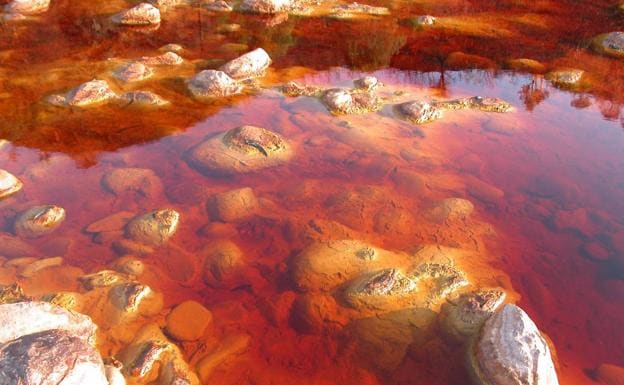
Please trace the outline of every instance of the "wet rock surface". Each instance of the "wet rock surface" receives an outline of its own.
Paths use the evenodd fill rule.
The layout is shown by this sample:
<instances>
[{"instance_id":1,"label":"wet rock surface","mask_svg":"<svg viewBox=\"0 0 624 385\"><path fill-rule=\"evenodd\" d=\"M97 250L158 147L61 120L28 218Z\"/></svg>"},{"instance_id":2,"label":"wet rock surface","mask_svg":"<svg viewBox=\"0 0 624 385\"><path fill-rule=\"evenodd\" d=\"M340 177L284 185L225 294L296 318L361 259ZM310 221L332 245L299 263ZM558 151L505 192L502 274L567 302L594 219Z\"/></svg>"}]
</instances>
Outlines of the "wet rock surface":
<instances>
[{"instance_id":1,"label":"wet rock surface","mask_svg":"<svg viewBox=\"0 0 624 385\"><path fill-rule=\"evenodd\" d=\"M21 190L24 184L16 177L7 171L0 169L0 199L2 199L10 196Z\"/></svg>"},{"instance_id":2,"label":"wet rock surface","mask_svg":"<svg viewBox=\"0 0 624 385\"><path fill-rule=\"evenodd\" d=\"M140 4L112 16L111 20L115 23L123 25L136 26L155 24L159 24L161 20L160 10L149 3L140 3Z\"/></svg>"},{"instance_id":3,"label":"wet rock surface","mask_svg":"<svg viewBox=\"0 0 624 385\"><path fill-rule=\"evenodd\" d=\"M79 314L71 312L61 307L45 302L17 302L8 304L0 304L0 324L4 326L0 330L0 343L5 343L26 335L52 330L63 330L73 335L78 336L88 342L94 342L96 329L96 326L89 317Z\"/></svg>"},{"instance_id":4,"label":"wet rock surface","mask_svg":"<svg viewBox=\"0 0 624 385\"><path fill-rule=\"evenodd\" d=\"M359 114L377 111L383 107L383 103L373 94L369 92L355 92L345 89L331 89L324 92L321 97L321 101L325 104L329 111L335 114Z\"/></svg>"},{"instance_id":5,"label":"wet rock surface","mask_svg":"<svg viewBox=\"0 0 624 385\"><path fill-rule=\"evenodd\" d=\"M150 91L133 91L122 94L120 97L120 102L125 104L126 107L132 105L139 106L143 106L160 107L165 106L169 104L169 102L158 95Z\"/></svg>"},{"instance_id":6,"label":"wet rock surface","mask_svg":"<svg viewBox=\"0 0 624 385\"><path fill-rule=\"evenodd\" d=\"M125 82L136 82L144 80L150 78L153 74L153 70L149 67L142 63L138 62L130 62L119 67L113 71L113 76L116 78Z\"/></svg>"},{"instance_id":7,"label":"wet rock surface","mask_svg":"<svg viewBox=\"0 0 624 385\"><path fill-rule=\"evenodd\" d=\"M171 209L161 209L141 215L133 219L126 227L126 233L129 238L137 242L151 246L159 246L165 243L177 230L180 217L179 213Z\"/></svg>"},{"instance_id":8,"label":"wet rock surface","mask_svg":"<svg viewBox=\"0 0 624 385\"><path fill-rule=\"evenodd\" d=\"M506 295L504 291L500 289L480 289L475 291L462 294L455 298L449 298L446 303L442 305L439 317L441 328L450 341L459 343L464 342L477 334L486 320L501 306L505 299Z\"/></svg>"},{"instance_id":9,"label":"wet rock surface","mask_svg":"<svg viewBox=\"0 0 624 385\"><path fill-rule=\"evenodd\" d=\"M568 87L572 88L578 86L584 74L584 71L577 69L560 69L549 72L544 77L555 85L561 87Z\"/></svg>"},{"instance_id":10,"label":"wet rock surface","mask_svg":"<svg viewBox=\"0 0 624 385\"><path fill-rule=\"evenodd\" d=\"M176 66L181 64L185 61L181 56L174 52L169 51L160 55L154 56L145 56L139 59L140 62L146 65L153 66Z\"/></svg>"},{"instance_id":11,"label":"wet rock surface","mask_svg":"<svg viewBox=\"0 0 624 385\"><path fill-rule=\"evenodd\" d=\"M47 11L50 4L50 0L13 0L4 6L4 12L11 14L25 14L23 15L39 14Z\"/></svg>"},{"instance_id":12,"label":"wet rock surface","mask_svg":"<svg viewBox=\"0 0 624 385\"><path fill-rule=\"evenodd\" d=\"M514 305L508 304L489 318L484 325L477 341L469 352L471 356L470 361L476 377L480 384L498 384L502 385L511 384L535 384L554 385L559 383L548 345L533 322L523 310Z\"/></svg>"},{"instance_id":13,"label":"wet rock surface","mask_svg":"<svg viewBox=\"0 0 624 385\"><path fill-rule=\"evenodd\" d=\"M49 103L58 106L64 107L68 106L87 107L104 103L113 100L117 98L117 94L111 89L106 81L94 79L80 85L63 95L58 94L49 96L46 100Z\"/></svg>"},{"instance_id":14,"label":"wet rock surface","mask_svg":"<svg viewBox=\"0 0 624 385\"><path fill-rule=\"evenodd\" d=\"M187 87L193 96L201 98L208 98L221 97L239 94L243 88L236 80L232 79L229 75L222 71L210 70L203 70L192 78L188 80Z\"/></svg>"},{"instance_id":15,"label":"wet rock surface","mask_svg":"<svg viewBox=\"0 0 624 385\"><path fill-rule=\"evenodd\" d=\"M334 7L331 11L330 16L338 18L352 18L359 15L365 15L380 16L389 15L390 13L388 9L384 7L377 7L369 5L352 2L354 3L345 4Z\"/></svg>"},{"instance_id":16,"label":"wet rock surface","mask_svg":"<svg viewBox=\"0 0 624 385\"><path fill-rule=\"evenodd\" d=\"M442 110L435 105L424 101L413 101L398 105L395 110L406 119L416 124L421 124L431 122L440 119L442 116Z\"/></svg>"},{"instance_id":17,"label":"wet rock surface","mask_svg":"<svg viewBox=\"0 0 624 385\"><path fill-rule=\"evenodd\" d=\"M219 69L224 72L232 78L234 79L241 80L262 76L271 63L271 60L267 52L263 48L258 48L228 62Z\"/></svg>"},{"instance_id":18,"label":"wet rock surface","mask_svg":"<svg viewBox=\"0 0 624 385\"><path fill-rule=\"evenodd\" d=\"M167 316L166 321L166 332L174 339L180 341L192 341L200 339L203 335L205 330L212 323L212 316L211 312L198 302L190 300L181 303L174 308Z\"/></svg>"},{"instance_id":19,"label":"wet rock surface","mask_svg":"<svg viewBox=\"0 0 624 385\"><path fill-rule=\"evenodd\" d=\"M596 51L600 53L618 58L624 57L624 32L619 31L615 31L600 35L596 37L592 40L592 46Z\"/></svg>"},{"instance_id":20,"label":"wet rock surface","mask_svg":"<svg viewBox=\"0 0 624 385\"><path fill-rule=\"evenodd\" d=\"M26 238L37 238L53 231L65 220L65 211L62 207L51 205L44 206L37 206L25 211L18 216L15 221L14 228L16 235Z\"/></svg>"},{"instance_id":21,"label":"wet rock surface","mask_svg":"<svg viewBox=\"0 0 624 385\"><path fill-rule=\"evenodd\" d=\"M84 340L63 330L49 330L38 333L25 335L0 346L0 382L9 385L58 385L83 384L108 385L101 357L95 348Z\"/></svg>"},{"instance_id":22,"label":"wet rock surface","mask_svg":"<svg viewBox=\"0 0 624 385\"><path fill-rule=\"evenodd\" d=\"M282 12L287 12L294 9L296 1L292 0L244 0L241 6L241 10L247 12L272 14Z\"/></svg>"},{"instance_id":23,"label":"wet rock surface","mask_svg":"<svg viewBox=\"0 0 624 385\"><path fill-rule=\"evenodd\" d=\"M230 130L207 140L190 150L188 157L191 163L205 172L219 174L232 174L249 172L281 164L291 156L290 146L281 136L264 128L252 126L242 126Z\"/></svg>"}]
</instances>

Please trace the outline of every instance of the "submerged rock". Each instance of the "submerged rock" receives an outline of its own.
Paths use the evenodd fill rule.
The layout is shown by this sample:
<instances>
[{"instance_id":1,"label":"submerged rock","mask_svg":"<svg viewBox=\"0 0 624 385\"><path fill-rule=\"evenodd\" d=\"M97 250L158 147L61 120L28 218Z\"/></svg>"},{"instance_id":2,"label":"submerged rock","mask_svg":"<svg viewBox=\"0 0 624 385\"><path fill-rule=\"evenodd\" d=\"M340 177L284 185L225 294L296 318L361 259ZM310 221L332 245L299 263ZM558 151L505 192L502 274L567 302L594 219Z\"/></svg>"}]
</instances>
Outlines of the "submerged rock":
<instances>
[{"instance_id":1,"label":"submerged rock","mask_svg":"<svg viewBox=\"0 0 624 385\"><path fill-rule=\"evenodd\" d=\"M204 171L211 173L226 174L245 173L281 164L291 156L291 149L288 143L279 135L261 127L251 126L242 126L230 130L218 136L208 139L190 150L189 159L191 163Z\"/></svg>"},{"instance_id":2,"label":"submerged rock","mask_svg":"<svg viewBox=\"0 0 624 385\"><path fill-rule=\"evenodd\" d=\"M411 279L418 284L426 284L428 290L424 299L427 305L432 304L446 297L460 288L465 286L469 283L463 271L460 270L450 262L426 262L417 266L408 276Z\"/></svg>"},{"instance_id":3,"label":"submerged rock","mask_svg":"<svg viewBox=\"0 0 624 385\"><path fill-rule=\"evenodd\" d=\"M441 329L450 341L461 343L476 335L485 321L493 314L504 301L506 297L506 293L500 289L480 289L475 291L463 294L456 298L450 299L442 305L439 317Z\"/></svg>"},{"instance_id":4,"label":"submerged rock","mask_svg":"<svg viewBox=\"0 0 624 385\"><path fill-rule=\"evenodd\" d=\"M483 326L478 339L469 350L469 362L475 378L480 384L487 385L493 384L500 385L559 385L550 350L546 341L542 336L534 323L524 311L515 305L507 304L487 320Z\"/></svg>"},{"instance_id":5,"label":"submerged rock","mask_svg":"<svg viewBox=\"0 0 624 385\"><path fill-rule=\"evenodd\" d=\"M501 99L489 97L473 96L475 97L468 98L467 101L468 108L475 109L487 112L497 112L501 113L511 111L511 105L507 102Z\"/></svg>"},{"instance_id":6,"label":"submerged rock","mask_svg":"<svg viewBox=\"0 0 624 385\"><path fill-rule=\"evenodd\" d=\"M471 215L474 210L474 205L468 200L461 198L447 198L438 203L435 207L433 207L429 213L429 216L436 222L441 223L447 221L454 221L466 219Z\"/></svg>"},{"instance_id":7,"label":"submerged rock","mask_svg":"<svg viewBox=\"0 0 624 385\"><path fill-rule=\"evenodd\" d=\"M243 266L243 252L234 242L227 240L220 240L206 247L201 254L205 257L204 278L205 283L213 287L218 287L229 286L231 287L239 281L239 277L238 270Z\"/></svg>"},{"instance_id":8,"label":"submerged rock","mask_svg":"<svg viewBox=\"0 0 624 385\"><path fill-rule=\"evenodd\" d=\"M171 385L199 385L199 380L184 360L182 352L164 336L158 325L154 323L149 323L140 329L130 344L120 352L119 358L123 365L123 373L133 381L142 383L151 382L157 379L156 383Z\"/></svg>"},{"instance_id":9,"label":"submerged rock","mask_svg":"<svg viewBox=\"0 0 624 385\"><path fill-rule=\"evenodd\" d=\"M258 48L230 61L222 66L220 70L228 74L231 78L239 80L252 78L262 76L271 63L271 59L265 50L261 48Z\"/></svg>"},{"instance_id":10,"label":"submerged rock","mask_svg":"<svg viewBox=\"0 0 624 385\"><path fill-rule=\"evenodd\" d=\"M64 330L49 330L38 333L22 336L0 346L0 383L8 385L71 385L75 384L108 385L102 360L96 349L83 339Z\"/></svg>"},{"instance_id":11,"label":"submerged rock","mask_svg":"<svg viewBox=\"0 0 624 385\"><path fill-rule=\"evenodd\" d=\"M102 179L102 184L111 192L118 195L128 192L134 192L139 194L148 198L152 198L162 193L163 187L161 180L152 170L139 168L117 168L106 173ZM98 231L90 231L93 232L100 232Z\"/></svg>"},{"instance_id":12,"label":"submerged rock","mask_svg":"<svg viewBox=\"0 0 624 385\"><path fill-rule=\"evenodd\" d=\"M520 58L516 59L512 59L505 62L506 66L511 69L519 71L524 71L532 73L544 73L546 70L546 66L538 61L532 59L526 58Z\"/></svg>"},{"instance_id":13,"label":"submerged rock","mask_svg":"<svg viewBox=\"0 0 624 385\"><path fill-rule=\"evenodd\" d=\"M166 331L170 336L179 341L194 341L200 339L203 335L206 329L212 321L212 313L202 305L196 301L188 300L177 305L166 317Z\"/></svg>"},{"instance_id":14,"label":"submerged rock","mask_svg":"<svg viewBox=\"0 0 624 385\"><path fill-rule=\"evenodd\" d=\"M440 119L442 116L442 110L435 105L424 101L412 101L397 105L394 110L404 118L416 124L421 124L431 122Z\"/></svg>"},{"instance_id":15,"label":"submerged rock","mask_svg":"<svg viewBox=\"0 0 624 385\"><path fill-rule=\"evenodd\" d=\"M202 383L209 383L211 375L216 368L230 359L244 352L249 346L251 339L250 335L242 334L236 334L225 338L219 345L219 346L199 361L196 366L199 377Z\"/></svg>"},{"instance_id":16,"label":"submerged rock","mask_svg":"<svg viewBox=\"0 0 624 385\"><path fill-rule=\"evenodd\" d=\"M16 235L27 238L36 238L49 233L56 229L65 220L65 210L59 206L47 205L45 206L36 206L20 214L15 221L14 228Z\"/></svg>"},{"instance_id":17,"label":"submerged rock","mask_svg":"<svg viewBox=\"0 0 624 385\"><path fill-rule=\"evenodd\" d=\"M135 82L144 80L152 76L154 72L151 68L140 62L130 62L119 67L113 71L113 76L116 78L125 82Z\"/></svg>"},{"instance_id":18,"label":"submerged rock","mask_svg":"<svg viewBox=\"0 0 624 385\"><path fill-rule=\"evenodd\" d=\"M50 0L13 0L4 6L4 12L15 14L25 14L23 15L37 14L45 12L48 10L50 4Z\"/></svg>"},{"instance_id":19,"label":"submerged rock","mask_svg":"<svg viewBox=\"0 0 624 385\"><path fill-rule=\"evenodd\" d=\"M222 71L212 70L204 70L199 73L187 81L187 86L190 92L196 97L203 98L223 97L241 93L243 88L236 80L232 79L229 75Z\"/></svg>"},{"instance_id":20,"label":"submerged rock","mask_svg":"<svg viewBox=\"0 0 624 385\"><path fill-rule=\"evenodd\" d=\"M85 107L100 104L117 98L116 92L112 91L106 81L95 79L82 84L63 95L59 94L50 96L45 100L49 103L58 106L70 106Z\"/></svg>"},{"instance_id":21,"label":"submerged rock","mask_svg":"<svg viewBox=\"0 0 624 385\"><path fill-rule=\"evenodd\" d=\"M5 257L12 258L17 258L27 256L35 256L40 254L35 248L28 243L24 242L20 238L4 233L0 233L0 255Z\"/></svg>"},{"instance_id":22,"label":"submerged rock","mask_svg":"<svg viewBox=\"0 0 624 385\"><path fill-rule=\"evenodd\" d=\"M616 31L600 35L596 37L592 40L592 46L594 50L600 53L610 56L620 58L624 57L624 32L620 31Z\"/></svg>"},{"instance_id":23,"label":"submerged rock","mask_svg":"<svg viewBox=\"0 0 624 385\"><path fill-rule=\"evenodd\" d=\"M158 246L163 244L176 232L180 217L179 213L171 209L160 209L134 218L126 227L126 233L129 238L140 243L153 246Z\"/></svg>"},{"instance_id":24,"label":"submerged rock","mask_svg":"<svg viewBox=\"0 0 624 385\"><path fill-rule=\"evenodd\" d=\"M4 170L0 169L0 199L8 197L21 190L23 186L23 184L20 180L10 173Z\"/></svg>"},{"instance_id":25,"label":"submerged rock","mask_svg":"<svg viewBox=\"0 0 624 385\"><path fill-rule=\"evenodd\" d=\"M213 218L225 222L236 222L254 215L258 211L259 203L252 189L248 187L237 189L217 194L212 198L208 205L208 210Z\"/></svg>"},{"instance_id":26,"label":"submerged rock","mask_svg":"<svg viewBox=\"0 0 624 385\"><path fill-rule=\"evenodd\" d=\"M161 20L160 12L159 9L148 3L141 3L129 9L116 14L111 17L111 19L114 23L124 25L138 26L143 25L159 24Z\"/></svg>"},{"instance_id":27,"label":"submerged rock","mask_svg":"<svg viewBox=\"0 0 624 385\"><path fill-rule=\"evenodd\" d=\"M355 80L353 82L355 88L363 90L367 92L371 92L378 88L382 86L382 84L376 77L372 76L365 76Z\"/></svg>"},{"instance_id":28,"label":"submerged rock","mask_svg":"<svg viewBox=\"0 0 624 385\"><path fill-rule=\"evenodd\" d=\"M49 330L63 330L89 342L94 342L97 326L92 322L90 318L84 315L69 311L61 307L45 302L16 302L18 303L4 304L0 304L0 325L4 325L0 330L0 344L13 340L22 336Z\"/></svg>"}]
</instances>

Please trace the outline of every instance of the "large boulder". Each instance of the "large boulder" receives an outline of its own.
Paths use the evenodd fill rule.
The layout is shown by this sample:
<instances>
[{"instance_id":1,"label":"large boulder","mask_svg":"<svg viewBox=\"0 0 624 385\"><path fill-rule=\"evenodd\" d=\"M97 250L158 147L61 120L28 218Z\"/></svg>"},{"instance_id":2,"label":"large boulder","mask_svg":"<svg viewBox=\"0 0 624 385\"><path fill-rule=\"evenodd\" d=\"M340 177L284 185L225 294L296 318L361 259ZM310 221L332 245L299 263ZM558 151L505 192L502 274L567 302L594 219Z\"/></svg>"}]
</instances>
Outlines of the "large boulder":
<instances>
[{"instance_id":1,"label":"large boulder","mask_svg":"<svg viewBox=\"0 0 624 385\"><path fill-rule=\"evenodd\" d=\"M271 60L267 52L263 48L258 48L228 62L219 69L231 77L238 80L252 78L261 76L271 63Z\"/></svg>"},{"instance_id":2,"label":"large boulder","mask_svg":"<svg viewBox=\"0 0 624 385\"><path fill-rule=\"evenodd\" d=\"M187 87L193 96L200 98L206 98L223 97L238 94L242 91L243 87L235 80L223 71L211 70L204 70L199 73L187 81Z\"/></svg>"},{"instance_id":3,"label":"large boulder","mask_svg":"<svg viewBox=\"0 0 624 385\"><path fill-rule=\"evenodd\" d=\"M470 365L477 383L484 385L558 385L558 380L548 344L528 315L520 308L512 304L507 304L501 310L490 317L484 325L476 342L470 348L468 352Z\"/></svg>"},{"instance_id":4,"label":"large boulder","mask_svg":"<svg viewBox=\"0 0 624 385\"><path fill-rule=\"evenodd\" d=\"M190 163L203 171L214 174L227 175L250 172L269 167L279 165L291 157L291 146L279 135L264 128L246 125L232 129L221 134L210 138L190 150L188 156Z\"/></svg>"},{"instance_id":5,"label":"large boulder","mask_svg":"<svg viewBox=\"0 0 624 385\"><path fill-rule=\"evenodd\" d=\"M96 349L85 340L65 330L47 330L39 333L25 335L0 346L0 383L4 385L77 385L81 384L98 385L108 385L102 360Z\"/></svg>"},{"instance_id":6,"label":"large boulder","mask_svg":"<svg viewBox=\"0 0 624 385\"><path fill-rule=\"evenodd\" d=\"M96 326L89 317L69 311L61 307L45 302L18 302L16 303L4 304L0 305L0 343L5 343L21 336L54 329L63 330L84 339L89 342L93 342L95 337Z\"/></svg>"}]
</instances>

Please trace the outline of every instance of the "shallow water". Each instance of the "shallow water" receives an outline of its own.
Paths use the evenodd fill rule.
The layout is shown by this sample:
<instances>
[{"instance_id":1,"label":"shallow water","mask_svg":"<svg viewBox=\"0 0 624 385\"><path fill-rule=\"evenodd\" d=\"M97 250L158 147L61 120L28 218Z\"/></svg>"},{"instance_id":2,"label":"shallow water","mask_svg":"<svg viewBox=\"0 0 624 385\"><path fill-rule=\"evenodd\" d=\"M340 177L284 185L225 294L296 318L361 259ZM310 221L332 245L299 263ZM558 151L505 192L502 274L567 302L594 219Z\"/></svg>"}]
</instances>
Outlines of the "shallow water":
<instances>
[{"instance_id":1,"label":"shallow water","mask_svg":"<svg viewBox=\"0 0 624 385\"><path fill-rule=\"evenodd\" d=\"M624 364L624 335L620 329L624 321L624 137L620 116L623 63L592 53L583 42L598 33L615 30L622 19L607 2L583 2L586 12L577 16L578 2L480 2L458 1L411 3L387 2L394 16L354 21L292 16L274 27L265 27L268 17L214 13L185 6L168 12L160 28L154 31L123 30L107 24L107 15L125 7L121 1L95 6L60 0L38 19L0 26L0 135L12 143L0 147L0 166L22 179L26 187L18 194L0 202L0 229L10 234L16 214L35 204L55 204L66 208L67 220L52 234L30 241L42 256L64 255L65 263L93 273L118 257L109 239L99 240L84 231L87 225L118 211L143 212L167 206L181 212L181 225L171 242L143 259L149 268L144 281L164 294L166 308L188 299L197 299L214 313L214 330L205 341L180 344L188 360L194 365L206 347L240 332L252 336L249 351L218 367L210 381L226 384L340 384L466 384L463 350L441 340L435 326L419 327L402 346L406 354L389 364L377 356L376 345L361 342L355 320L364 319L347 312L352 322L310 333L299 322L293 300L301 296L290 276L293 258L314 240L356 238L390 250L412 251L419 245L432 243L470 250L476 256L460 263L476 286L503 286L553 342L561 384L591 384L594 370L601 363ZM332 87L346 86L363 75L374 75L385 84L382 92L401 97L450 99L478 95L501 98L512 104L513 111L502 114L466 110L448 113L439 121L418 126L397 118L389 106L374 114L332 116L315 97L286 97L270 87L289 81ZM173 42L184 45L185 64L175 69L159 69L153 78L132 87L111 81L114 90L149 89L169 100L172 105L154 110L134 106L60 109L41 100L96 77L111 80L109 71L123 59L155 55L159 46ZM247 123L280 133L294 147L294 156L284 165L229 177L211 176L188 165L186 151L211 136ZM263 46L275 61L257 91L213 103L194 101L185 91L183 79L249 50ZM201 250L221 239L233 240L245 253L235 285L209 285L202 279ZM555 88L541 76L501 69L506 58L533 57L553 67L574 66L588 71L590 81L580 93ZM256 216L233 224L222 224L210 216L205 204L214 193L251 186L264 207ZM102 185L102 175L117 167L151 168L162 181L164 189L148 196L131 192L115 196ZM476 207L473 219L454 225L432 223L425 214L437 201L450 197L468 198ZM42 274L39 281L22 279L33 295L53 290L76 290L79 286L63 276ZM414 29L402 20L425 12L444 17L442 27ZM489 70L470 62L450 65L444 60L454 50L487 57ZM396 175L403 170L417 174L423 185L404 185ZM217 32L225 23L240 23L241 32ZM104 354L115 353L118 347L109 340L100 347ZM14 278L6 268L0 275L0 283L9 284ZM587 252L590 244L605 254L598 259ZM425 325L431 314L415 317ZM493 14L501 19L490 25Z\"/></svg>"}]
</instances>

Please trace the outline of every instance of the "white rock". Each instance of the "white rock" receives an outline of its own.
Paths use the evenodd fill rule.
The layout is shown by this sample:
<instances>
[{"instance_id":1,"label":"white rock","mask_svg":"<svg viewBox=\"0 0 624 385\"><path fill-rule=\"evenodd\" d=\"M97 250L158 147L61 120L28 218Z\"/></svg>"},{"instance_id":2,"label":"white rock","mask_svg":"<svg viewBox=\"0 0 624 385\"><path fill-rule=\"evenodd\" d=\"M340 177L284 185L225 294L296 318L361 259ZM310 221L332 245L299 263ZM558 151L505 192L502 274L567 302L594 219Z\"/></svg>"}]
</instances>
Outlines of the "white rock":
<instances>
[{"instance_id":1,"label":"white rock","mask_svg":"<svg viewBox=\"0 0 624 385\"><path fill-rule=\"evenodd\" d=\"M148 3L140 3L134 7L116 14L111 18L114 23L125 25L142 25L159 24L161 20L161 17L159 9Z\"/></svg>"},{"instance_id":2,"label":"white rock","mask_svg":"<svg viewBox=\"0 0 624 385\"><path fill-rule=\"evenodd\" d=\"M0 343L5 343L21 336L53 329L59 329L64 330L91 343L95 342L95 334L97 327L88 316L77 313L71 312L61 307L45 302L38 302L22 302L0 305Z\"/></svg>"},{"instance_id":3,"label":"white rock","mask_svg":"<svg viewBox=\"0 0 624 385\"><path fill-rule=\"evenodd\" d=\"M261 13L267 13L269 14L281 12L285 12L293 8L294 0L244 0L241 6L242 11Z\"/></svg>"},{"instance_id":4,"label":"white rock","mask_svg":"<svg viewBox=\"0 0 624 385\"><path fill-rule=\"evenodd\" d=\"M196 97L220 97L232 95L240 93L243 87L239 85L237 81L233 79L223 71L209 70L203 70L192 78L188 80L187 85L190 92Z\"/></svg>"},{"instance_id":5,"label":"white rock","mask_svg":"<svg viewBox=\"0 0 624 385\"><path fill-rule=\"evenodd\" d=\"M82 84L68 92L65 96L65 104L75 106L83 107L108 101L117 97L117 95L110 88L106 81L95 79Z\"/></svg>"},{"instance_id":6,"label":"white rock","mask_svg":"<svg viewBox=\"0 0 624 385\"><path fill-rule=\"evenodd\" d=\"M36 14L46 12L50 4L50 0L14 0L4 6L4 11L8 13L25 14Z\"/></svg>"},{"instance_id":7,"label":"white rock","mask_svg":"<svg viewBox=\"0 0 624 385\"><path fill-rule=\"evenodd\" d=\"M7 197L19 191L23 186L22 182L12 174L4 170L0 169L0 199Z\"/></svg>"},{"instance_id":8,"label":"white rock","mask_svg":"<svg viewBox=\"0 0 624 385\"><path fill-rule=\"evenodd\" d=\"M483 326L479 339L471 350L471 364L477 378L483 385L558 385L558 380L552 359L549 347L534 323L523 310L512 304L507 304L501 310L490 317Z\"/></svg>"},{"instance_id":9,"label":"white rock","mask_svg":"<svg viewBox=\"0 0 624 385\"><path fill-rule=\"evenodd\" d=\"M262 75L265 70L269 67L271 60L267 52L261 48L257 48L223 65L220 69L234 79L246 79L256 77Z\"/></svg>"}]
</instances>

